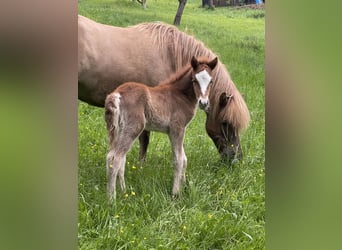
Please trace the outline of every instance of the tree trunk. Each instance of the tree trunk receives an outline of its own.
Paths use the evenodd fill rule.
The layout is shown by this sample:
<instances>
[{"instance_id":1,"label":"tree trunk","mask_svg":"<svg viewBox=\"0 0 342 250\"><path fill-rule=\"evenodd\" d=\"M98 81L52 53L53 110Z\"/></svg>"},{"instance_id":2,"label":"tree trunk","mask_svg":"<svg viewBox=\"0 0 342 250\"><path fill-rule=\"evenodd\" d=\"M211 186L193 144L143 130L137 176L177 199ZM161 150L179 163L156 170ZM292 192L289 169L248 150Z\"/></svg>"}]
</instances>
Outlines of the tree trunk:
<instances>
[{"instance_id":1,"label":"tree trunk","mask_svg":"<svg viewBox=\"0 0 342 250\"><path fill-rule=\"evenodd\" d=\"M210 6L208 7L213 9L214 8L215 8L213 0L202 0L202 8L206 7L204 6L206 5Z\"/></svg>"},{"instance_id":2,"label":"tree trunk","mask_svg":"<svg viewBox=\"0 0 342 250\"><path fill-rule=\"evenodd\" d=\"M174 25L178 25L176 26L180 25L180 23L183 11L186 4L187 0L177 0L179 1L179 5L174 21Z\"/></svg>"},{"instance_id":3,"label":"tree trunk","mask_svg":"<svg viewBox=\"0 0 342 250\"><path fill-rule=\"evenodd\" d=\"M214 0L209 0L209 8L214 9L215 7L213 1Z\"/></svg>"},{"instance_id":4,"label":"tree trunk","mask_svg":"<svg viewBox=\"0 0 342 250\"><path fill-rule=\"evenodd\" d=\"M230 3L231 6L235 6L239 5L239 0L231 0Z\"/></svg>"}]
</instances>

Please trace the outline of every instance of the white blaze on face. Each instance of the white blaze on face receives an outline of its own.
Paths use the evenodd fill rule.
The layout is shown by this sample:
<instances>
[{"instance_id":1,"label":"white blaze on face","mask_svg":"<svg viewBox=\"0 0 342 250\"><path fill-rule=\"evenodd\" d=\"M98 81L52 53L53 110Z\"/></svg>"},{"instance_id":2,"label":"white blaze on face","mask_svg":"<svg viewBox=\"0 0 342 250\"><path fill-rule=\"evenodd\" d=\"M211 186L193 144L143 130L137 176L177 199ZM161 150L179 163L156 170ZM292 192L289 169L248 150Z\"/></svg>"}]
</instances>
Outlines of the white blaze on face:
<instances>
[{"instance_id":1,"label":"white blaze on face","mask_svg":"<svg viewBox=\"0 0 342 250\"><path fill-rule=\"evenodd\" d=\"M202 95L205 96L206 91L208 86L212 79L208 72L205 70L203 70L195 75L195 77L198 82L200 86Z\"/></svg>"},{"instance_id":2,"label":"white blaze on face","mask_svg":"<svg viewBox=\"0 0 342 250\"><path fill-rule=\"evenodd\" d=\"M203 70L195 75L195 77L197 81L200 86L201 91L201 95L199 99L199 106L201 109L208 110L209 106L209 102L207 94L206 96L207 89L210 83L212 78L206 70Z\"/></svg>"}]
</instances>

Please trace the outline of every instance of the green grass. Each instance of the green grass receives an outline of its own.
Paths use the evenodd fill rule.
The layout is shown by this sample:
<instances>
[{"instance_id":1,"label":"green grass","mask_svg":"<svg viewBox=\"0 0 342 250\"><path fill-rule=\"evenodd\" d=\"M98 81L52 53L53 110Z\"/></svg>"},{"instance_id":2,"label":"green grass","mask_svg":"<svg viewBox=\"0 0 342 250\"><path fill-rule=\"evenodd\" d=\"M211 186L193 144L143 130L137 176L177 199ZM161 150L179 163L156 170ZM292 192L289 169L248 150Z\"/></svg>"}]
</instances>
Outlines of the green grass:
<instances>
[{"instance_id":1,"label":"green grass","mask_svg":"<svg viewBox=\"0 0 342 250\"><path fill-rule=\"evenodd\" d=\"M205 115L200 109L186 131L185 149L188 160L187 177L187 184L180 198L173 200L171 196L173 169L170 143L166 135L158 133L152 133L145 167L138 164L138 143L135 144L127 156L125 177L127 189L125 194L119 192L115 205L109 205L106 198L106 181L105 158L107 151L107 135L105 127L103 109L90 106L79 101L79 221L78 228L79 248L84 249L265 249L265 198L264 107L264 50L264 37L265 27L264 10L217 8L213 10L199 8L202 1L189 0L185 8L179 29L184 30L201 40L219 56L221 61L225 64L238 88L244 95L251 114L251 125L242 136L241 141L244 157L241 162L229 167L220 161L216 148L205 132ZM148 0L145 12L138 3L127 0L86 1L79 0L79 13L100 22L120 26L126 26L146 21L161 21L172 24L178 5L178 1L158 0Z\"/></svg>"}]
</instances>

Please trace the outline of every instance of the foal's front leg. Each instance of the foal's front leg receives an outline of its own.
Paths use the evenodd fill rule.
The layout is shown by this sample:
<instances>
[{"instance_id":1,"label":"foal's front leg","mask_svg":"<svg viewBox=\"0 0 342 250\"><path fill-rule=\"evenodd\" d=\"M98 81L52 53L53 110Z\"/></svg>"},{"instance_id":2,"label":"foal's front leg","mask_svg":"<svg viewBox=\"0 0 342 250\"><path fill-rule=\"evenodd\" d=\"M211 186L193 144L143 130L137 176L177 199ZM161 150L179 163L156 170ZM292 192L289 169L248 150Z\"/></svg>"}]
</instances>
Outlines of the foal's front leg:
<instances>
[{"instance_id":1,"label":"foal's front leg","mask_svg":"<svg viewBox=\"0 0 342 250\"><path fill-rule=\"evenodd\" d=\"M171 131L170 136L169 134L172 145L173 156L174 170L174 180L172 193L175 197L178 193L179 195L180 187L180 183L184 184L185 182L185 174L187 162L187 159L184 150L183 144L185 129L181 129L176 131Z\"/></svg>"}]
</instances>

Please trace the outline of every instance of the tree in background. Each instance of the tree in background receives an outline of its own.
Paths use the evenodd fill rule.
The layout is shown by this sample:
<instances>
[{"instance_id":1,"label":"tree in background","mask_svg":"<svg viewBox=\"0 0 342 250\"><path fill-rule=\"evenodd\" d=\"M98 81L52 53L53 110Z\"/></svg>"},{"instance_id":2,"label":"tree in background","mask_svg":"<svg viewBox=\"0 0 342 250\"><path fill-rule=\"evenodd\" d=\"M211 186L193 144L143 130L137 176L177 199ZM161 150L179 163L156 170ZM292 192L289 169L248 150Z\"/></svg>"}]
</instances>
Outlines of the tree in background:
<instances>
[{"instance_id":1,"label":"tree in background","mask_svg":"<svg viewBox=\"0 0 342 250\"><path fill-rule=\"evenodd\" d=\"M184 8L186 4L187 0L178 0L179 2L178 10L177 11L174 21L174 25L178 25L176 26L180 25L181 18L183 13Z\"/></svg>"},{"instance_id":2,"label":"tree in background","mask_svg":"<svg viewBox=\"0 0 342 250\"><path fill-rule=\"evenodd\" d=\"M230 0L230 4L231 6L235 6L240 5L240 0Z\"/></svg>"},{"instance_id":3,"label":"tree in background","mask_svg":"<svg viewBox=\"0 0 342 250\"><path fill-rule=\"evenodd\" d=\"M214 5L213 0L202 0L202 6L204 9L205 5L206 5L210 6L208 7L214 9L215 6Z\"/></svg>"}]
</instances>

